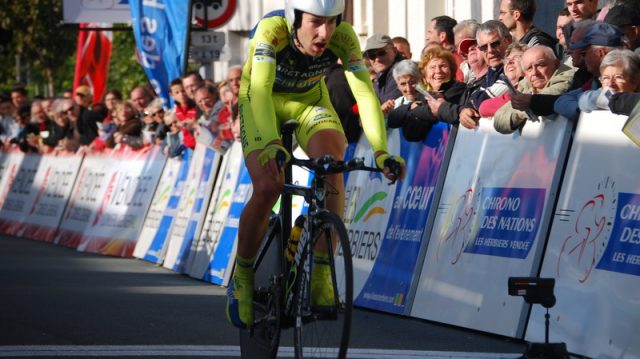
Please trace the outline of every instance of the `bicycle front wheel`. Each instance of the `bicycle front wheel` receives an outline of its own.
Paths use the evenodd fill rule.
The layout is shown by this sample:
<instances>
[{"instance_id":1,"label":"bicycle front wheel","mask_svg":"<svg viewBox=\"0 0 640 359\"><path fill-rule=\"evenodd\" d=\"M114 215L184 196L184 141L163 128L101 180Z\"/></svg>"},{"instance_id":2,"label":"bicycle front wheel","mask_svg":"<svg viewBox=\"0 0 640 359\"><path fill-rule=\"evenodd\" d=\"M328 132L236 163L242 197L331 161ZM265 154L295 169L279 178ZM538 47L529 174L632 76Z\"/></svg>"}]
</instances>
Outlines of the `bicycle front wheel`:
<instances>
[{"instance_id":1,"label":"bicycle front wheel","mask_svg":"<svg viewBox=\"0 0 640 359\"><path fill-rule=\"evenodd\" d=\"M348 235L342 220L335 214L328 212L321 212L314 220L312 242L305 247L299 266L300 270L297 279L297 293L295 297L295 324L294 341L296 358L314 358L318 357L329 358L345 358L349 344L352 314L353 290L353 275L352 260Z\"/></svg>"}]
</instances>

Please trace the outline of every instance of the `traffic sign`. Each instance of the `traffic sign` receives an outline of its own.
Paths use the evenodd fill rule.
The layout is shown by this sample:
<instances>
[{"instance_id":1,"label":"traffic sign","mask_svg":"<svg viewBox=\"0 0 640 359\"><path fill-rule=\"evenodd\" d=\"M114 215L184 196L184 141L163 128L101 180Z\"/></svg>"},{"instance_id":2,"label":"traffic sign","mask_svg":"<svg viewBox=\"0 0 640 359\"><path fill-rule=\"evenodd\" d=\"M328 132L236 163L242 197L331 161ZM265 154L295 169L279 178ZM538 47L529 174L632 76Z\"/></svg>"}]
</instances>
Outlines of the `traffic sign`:
<instances>
[{"instance_id":1,"label":"traffic sign","mask_svg":"<svg viewBox=\"0 0 640 359\"><path fill-rule=\"evenodd\" d=\"M205 63L216 61L219 61L222 50L226 42L226 37L224 32L215 31L209 30L211 31L195 31L191 32L191 37L190 58L195 61Z\"/></svg>"},{"instance_id":2,"label":"traffic sign","mask_svg":"<svg viewBox=\"0 0 640 359\"><path fill-rule=\"evenodd\" d=\"M192 47L190 51L190 58L197 62L206 63L210 62L219 61L222 52L222 48L214 47Z\"/></svg>"},{"instance_id":3,"label":"traffic sign","mask_svg":"<svg viewBox=\"0 0 640 359\"><path fill-rule=\"evenodd\" d=\"M191 40L190 44L194 47L217 47L221 48L225 45L226 41L225 33L220 31L191 31Z\"/></svg>"},{"instance_id":4,"label":"traffic sign","mask_svg":"<svg viewBox=\"0 0 640 359\"><path fill-rule=\"evenodd\" d=\"M205 27L211 29L217 28L223 25L229 21L235 13L237 4L237 0L194 0L192 12L195 20L200 27Z\"/></svg>"}]
</instances>

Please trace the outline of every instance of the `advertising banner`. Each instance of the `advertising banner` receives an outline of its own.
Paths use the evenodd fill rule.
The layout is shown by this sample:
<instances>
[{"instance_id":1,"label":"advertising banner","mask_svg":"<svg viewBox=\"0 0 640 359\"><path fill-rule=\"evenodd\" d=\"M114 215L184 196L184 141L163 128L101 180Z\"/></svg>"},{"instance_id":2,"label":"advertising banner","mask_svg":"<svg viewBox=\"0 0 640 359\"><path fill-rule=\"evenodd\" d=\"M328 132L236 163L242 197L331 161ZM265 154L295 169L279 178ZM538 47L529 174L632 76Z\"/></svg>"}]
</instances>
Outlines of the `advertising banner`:
<instances>
[{"instance_id":1,"label":"advertising banner","mask_svg":"<svg viewBox=\"0 0 640 359\"><path fill-rule=\"evenodd\" d=\"M33 187L37 192L23 221L24 229L20 235L25 238L51 242L54 238L73 188L83 157L79 155L43 155L38 170L34 179Z\"/></svg>"},{"instance_id":2,"label":"advertising banner","mask_svg":"<svg viewBox=\"0 0 640 359\"><path fill-rule=\"evenodd\" d=\"M179 203L188 179L189 169L193 152L187 148L180 158L175 158L171 161L179 160L180 166L174 182L172 186L166 206L162 214L156 231L152 238L151 242L146 250L140 258L153 263L160 264L163 262L168 244L167 240L176 214Z\"/></svg>"},{"instance_id":3,"label":"advertising banner","mask_svg":"<svg viewBox=\"0 0 640 359\"><path fill-rule=\"evenodd\" d=\"M636 330L640 325L640 312L637 307L640 296L640 182L637 177L640 166L640 149L621 130L627 118L604 111L583 113L579 120L552 225L540 276L555 278L556 305L551 309L550 340L554 342L565 342L570 352L596 358L640 358L640 344L637 339ZM525 339L536 342L544 342L544 307L533 305Z\"/></svg>"},{"instance_id":4,"label":"advertising banner","mask_svg":"<svg viewBox=\"0 0 640 359\"><path fill-rule=\"evenodd\" d=\"M405 305L413 280L417 260L422 246L425 228L432 204L436 186L448 144L449 128L444 124L438 124L432 128L427 138L422 142L408 142L402 136L399 130L389 130L388 143L390 153L401 155L407 163L416 164L408 167L405 180L393 185L379 173L357 171L349 174L345 190L346 198L345 222L349 234L354 265L354 289L356 305L383 311L403 314L407 309ZM352 157L364 157L370 165L374 167L372 150L363 135Z\"/></svg>"},{"instance_id":5,"label":"advertising banner","mask_svg":"<svg viewBox=\"0 0 640 359\"><path fill-rule=\"evenodd\" d=\"M63 0L63 18L65 23L99 22L116 23L129 23L131 20L131 15L129 7L129 0Z\"/></svg>"},{"instance_id":6,"label":"advertising banner","mask_svg":"<svg viewBox=\"0 0 640 359\"><path fill-rule=\"evenodd\" d=\"M38 190L35 186L34 182L43 156L35 154L22 154L17 156L6 164L6 169L4 191L0 196L0 232L17 236L21 236L24 229L24 221L30 211Z\"/></svg>"},{"instance_id":7,"label":"advertising banner","mask_svg":"<svg viewBox=\"0 0 640 359\"><path fill-rule=\"evenodd\" d=\"M447 171L433 227L428 234L429 242L411 313L412 316L513 337L522 337L527 309L522 298L508 296L507 288L508 276L531 276L537 273L564 159L566 155L571 126L563 117L552 117L539 122L527 122L522 132L506 135L495 132L491 119L481 119L477 130L459 129Z\"/></svg>"},{"instance_id":8,"label":"advertising banner","mask_svg":"<svg viewBox=\"0 0 640 359\"><path fill-rule=\"evenodd\" d=\"M96 197L89 218L88 225L84 227L84 232L77 247L79 251L126 257L131 257L147 211L162 171L166 158L161 152L158 145L147 152L139 152L127 151L114 153L106 160L97 156L92 159L97 162L106 162L111 165L104 168L105 186L102 196Z\"/></svg>"},{"instance_id":9,"label":"advertising banner","mask_svg":"<svg viewBox=\"0 0 640 359\"><path fill-rule=\"evenodd\" d=\"M106 195L107 188L112 177L117 176L117 170L119 162L119 156L114 153L106 153L102 155L97 155L85 156L66 208L60 224L59 229L54 238L54 243L73 248L77 248L81 241L86 229L92 225L92 221Z\"/></svg>"},{"instance_id":10,"label":"advertising banner","mask_svg":"<svg viewBox=\"0 0 640 359\"><path fill-rule=\"evenodd\" d=\"M220 233L218 242L214 247L213 253L210 259L207 271L204 275L203 280L223 286L227 286L233 269L237 246L237 238L240 216L245 204L251 196L252 190L252 185L248 170L246 169L242 156L240 156L241 161L237 170L237 178L233 187L230 197L223 195L225 199L221 198L218 200L229 201L227 215ZM235 171L230 167L235 165L235 161L228 166L227 173L231 176L236 176L232 171ZM227 205L223 202L216 204L221 207ZM221 192L225 186L224 183Z\"/></svg>"},{"instance_id":11,"label":"advertising banner","mask_svg":"<svg viewBox=\"0 0 640 359\"><path fill-rule=\"evenodd\" d=\"M22 152L18 151L4 152L0 150L0 214L9 195L11 187L15 179L24 156ZM0 218L0 233L6 233L9 229L10 231L11 223L7 221L6 223Z\"/></svg>"},{"instance_id":12,"label":"advertising banner","mask_svg":"<svg viewBox=\"0 0 640 359\"><path fill-rule=\"evenodd\" d=\"M185 64L186 48L189 19L189 11L190 1L144 0L129 0L130 5L132 26L140 60L145 72L157 95L162 98L166 108L170 108L173 102L169 94L169 84L172 80L181 77Z\"/></svg>"},{"instance_id":13,"label":"advertising banner","mask_svg":"<svg viewBox=\"0 0 640 359\"><path fill-rule=\"evenodd\" d=\"M218 168L220 155L211 148L197 143L183 195L180 200L169 238L169 242L163 266L177 272L186 272L188 259L193 240L197 240L206 214Z\"/></svg>"},{"instance_id":14,"label":"advertising banner","mask_svg":"<svg viewBox=\"0 0 640 359\"><path fill-rule=\"evenodd\" d=\"M199 279L204 279L209 267L210 262L219 242L219 237L230 208L232 195L237 183L243 157L241 144L235 141L232 146L223 157L221 165L216 178L214 190L207 210L205 219L202 230L198 239L192 243L189 260L190 264L188 274L192 277Z\"/></svg>"},{"instance_id":15,"label":"advertising banner","mask_svg":"<svg viewBox=\"0 0 640 359\"><path fill-rule=\"evenodd\" d=\"M133 253L133 256L137 258L143 258L148 251L156 235L161 229L166 228L166 224L162 223L163 215L169 204L174 186L179 176L183 163L179 157L174 157L167 160L154 195Z\"/></svg>"}]
</instances>

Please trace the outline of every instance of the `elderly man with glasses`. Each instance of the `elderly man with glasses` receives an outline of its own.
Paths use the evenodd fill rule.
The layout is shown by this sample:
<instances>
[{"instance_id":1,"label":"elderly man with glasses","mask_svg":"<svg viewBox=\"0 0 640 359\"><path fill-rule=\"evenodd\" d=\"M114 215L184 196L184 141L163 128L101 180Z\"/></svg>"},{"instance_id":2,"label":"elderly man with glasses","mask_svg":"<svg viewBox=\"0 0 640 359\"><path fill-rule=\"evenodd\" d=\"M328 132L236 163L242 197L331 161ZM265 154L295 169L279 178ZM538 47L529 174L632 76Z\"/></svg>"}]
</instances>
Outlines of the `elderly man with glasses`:
<instances>
[{"instance_id":1,"label":"elderly man with glasses","mask_svg":"<svg viewBox=\"0 0 640 359\"><path fill-rule=\"evenodd\" d=\"M383 34L376 34L367 39L364 51L364 58L368 60L376 74L376 78L374 82L374 87L376 95L382 105L382 111L386 116L394 107L394 100L403 95L398 88L392 74L394 66L405 58L396 49L391 38Z\"/></svg>"},{"instance_id":2,"label":"elderly man with glasses","mask_svg":"<svg viewBox=\"0 0 640 359\"><path fill-rule=\"evenodd\" d=\"M478 110L482 102L487 99L502 95L508 91L508 87L502 78L504 78L504 67L503 62L507 49L512 41L511 35L505 25L497 20L490 20L481 24L476 34L477 49L482 55L488 67L486 74L480 79L478 87L468 96L464 96L464 108L460 111L459 118L459 122L463 127L471 129L477 127L480 116Z\"/></svg>"}]
</instances>

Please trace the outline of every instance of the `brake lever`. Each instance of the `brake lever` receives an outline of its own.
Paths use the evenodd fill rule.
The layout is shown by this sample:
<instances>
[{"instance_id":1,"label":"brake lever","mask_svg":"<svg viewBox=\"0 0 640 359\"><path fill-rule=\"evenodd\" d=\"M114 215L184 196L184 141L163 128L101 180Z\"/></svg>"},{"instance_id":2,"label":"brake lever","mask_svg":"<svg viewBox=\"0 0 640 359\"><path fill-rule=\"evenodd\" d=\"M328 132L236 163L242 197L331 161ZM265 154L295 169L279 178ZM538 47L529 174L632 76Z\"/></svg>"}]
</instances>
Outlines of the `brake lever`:
<instances>
[{"instance_id":1,"label":"brake lever","mask_svg":"<svg viewBox=\"0 0 640 359\"><path fill-rule=\"evenodd\" d=\"M278 171L280 171L285 167L286 163L286 155L283 151L279 150L276 154L275 159L277 167L278 167Z\"/></svg>"},{"instance_id":2,"label":"brake lever","mask_svg":"<svg viewBox=\"0 0 640 359\"><path fill-rule=\"evenodd\" d=\"M392 181L391 179L388 185L392 185L396 183L397 179L401 176L402 172L402 165L398 162L396 161L392 158L387 158L384 162L384 166L389 168L391 173L396 177Z\"/></svg>"}]
</instances>

